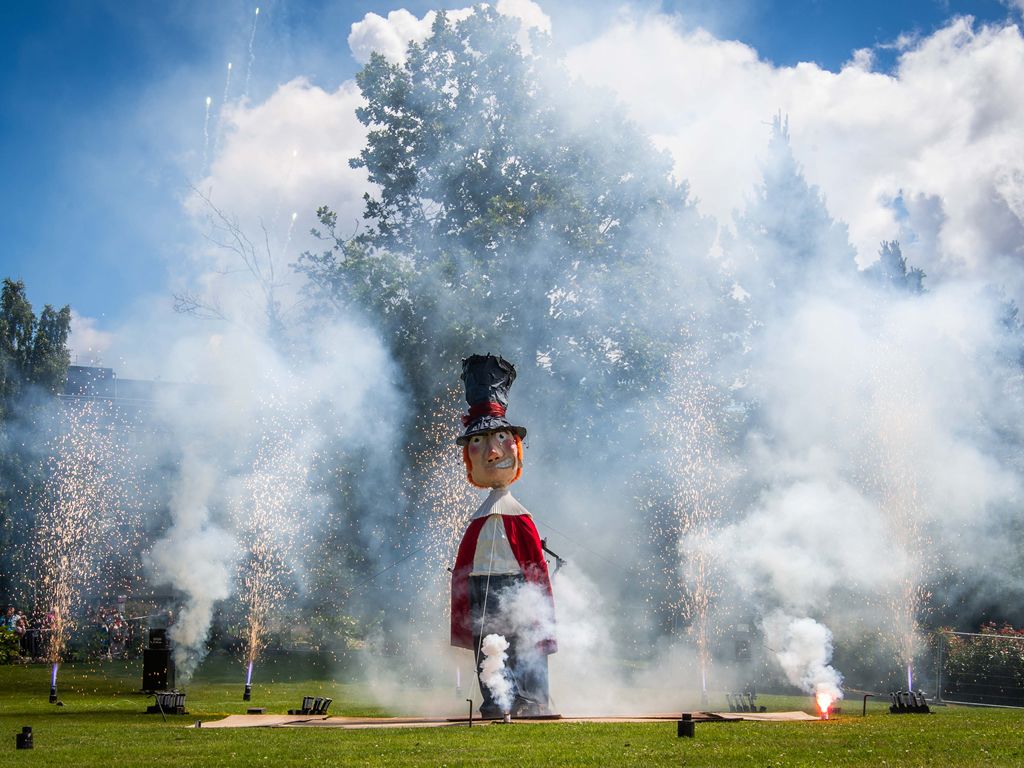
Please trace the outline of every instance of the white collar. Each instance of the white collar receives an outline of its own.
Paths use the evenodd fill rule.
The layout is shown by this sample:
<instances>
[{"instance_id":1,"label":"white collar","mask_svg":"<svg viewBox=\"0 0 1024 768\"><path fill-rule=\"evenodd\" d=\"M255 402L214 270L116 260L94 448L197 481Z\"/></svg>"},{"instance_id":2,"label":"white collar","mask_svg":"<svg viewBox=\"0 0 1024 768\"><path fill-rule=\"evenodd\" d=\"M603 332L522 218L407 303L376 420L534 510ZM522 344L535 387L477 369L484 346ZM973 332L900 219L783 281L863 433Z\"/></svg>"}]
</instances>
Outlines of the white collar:
<instances>
[{"instance_id":1,"label":"white collar","mask_svg":"<svg viewBox=\"0 0 1024 768\"><path fill-rule=\"evenodd\" d=\"M508 487L492 489L472 518L476 519L492 515L529 515L529 513L511 494Z\"/></svg>"}]
</instances>

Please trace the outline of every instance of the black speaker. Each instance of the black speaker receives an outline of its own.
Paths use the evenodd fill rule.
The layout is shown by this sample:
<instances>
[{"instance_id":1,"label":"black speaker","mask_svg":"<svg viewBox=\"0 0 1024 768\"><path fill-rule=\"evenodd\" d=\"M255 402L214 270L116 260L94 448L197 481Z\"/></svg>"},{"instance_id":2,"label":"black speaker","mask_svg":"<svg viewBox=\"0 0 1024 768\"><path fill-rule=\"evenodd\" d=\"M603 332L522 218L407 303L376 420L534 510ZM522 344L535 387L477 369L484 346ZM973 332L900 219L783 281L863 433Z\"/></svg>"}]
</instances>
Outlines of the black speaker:
<instances>
[{"instance_id":1,"label":"black speaker","mask_svg":"<svg viewBox=\"0 0 1024 768\"><path fill-rule=\"evenodd\" d=\"M169 648L157 649L149 648L144 650L144 657L143 680L142 691L163 691L173 689L175 684L175 675L174 664Z\"/></svg>"},{"instance_id":2,"label":"black speaker","mask_svg":"<svg viewBox=\"0 0 1024 768\"><path fill-rule=\"evenodd\" d=\"M164 628L154 628L149 630L149 648L154 649L165 649L169 648L167 636L167 630Z\"/></svg>"}]
</instances>

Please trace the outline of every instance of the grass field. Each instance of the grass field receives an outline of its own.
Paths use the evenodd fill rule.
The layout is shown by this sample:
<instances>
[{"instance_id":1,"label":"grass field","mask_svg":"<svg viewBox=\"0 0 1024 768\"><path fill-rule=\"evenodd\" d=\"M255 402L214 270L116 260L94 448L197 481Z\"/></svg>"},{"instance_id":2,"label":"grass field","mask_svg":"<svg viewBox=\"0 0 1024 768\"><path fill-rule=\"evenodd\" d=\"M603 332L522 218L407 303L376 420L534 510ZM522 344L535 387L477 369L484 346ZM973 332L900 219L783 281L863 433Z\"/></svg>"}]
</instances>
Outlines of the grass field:
<instances>
[{"instance_id":1,"label":"grass field","mask_svg":"<svg viewBox=\"0 0 1024 768\"><path fill-rule=\"evenodd\" d=\"M12 765L63 766L280 766L284 765L457 766L814 766L818 768L837 766L1024 766L1024 713L1014 710L936 707L932 715L890 715L882 704L869 704L867 717L861 717L861 700L847 700L844 714L827 721L788 723L698 723L695 739L678 739L674 723L625 725L552 723L398 730L284 729L189 729L196 719L208 720L245 711L237 666L208 665L187 688L187 716L142 715L151 698L137 692L141 677L139 662L107 662L63 666L58 680L62 708L48 703L49 667L38 665L0 667L0 751ZM252 704L280 714L299 705L303 695L332 696L331 714L390 715L373 706L363 687L303 678L302 672L282 666L274 670L278 682L254 685ZM35 749L15 751L15 736L25 724L34 728ZM772 710L807 708L808 699L764 698Z\"/></svg>"}]
</instances>

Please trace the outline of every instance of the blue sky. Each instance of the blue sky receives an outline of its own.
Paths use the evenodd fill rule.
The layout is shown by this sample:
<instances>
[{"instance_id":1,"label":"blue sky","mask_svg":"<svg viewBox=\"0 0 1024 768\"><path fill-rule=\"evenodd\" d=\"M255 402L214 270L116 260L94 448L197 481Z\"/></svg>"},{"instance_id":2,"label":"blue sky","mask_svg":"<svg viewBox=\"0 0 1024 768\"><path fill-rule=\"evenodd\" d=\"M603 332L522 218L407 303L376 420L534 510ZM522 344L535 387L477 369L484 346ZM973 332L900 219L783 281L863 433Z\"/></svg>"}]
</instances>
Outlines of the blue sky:
<instances>
[{"instance_id":1,"label":"blue sky","mask_svg":"<svg viewBox=\"0 0 1024 768\"><path fill-rule=\"evenodd\" d=\"M241 94L255 2L42 1L2 4L0 15L0 163L4 169L0 203L3 237L2 274L24 279L34 304L65 304L105 325L124 322L141 302L169 294L168 267L186 256L194 233L180 206L196 173L203 142L203 99L224 89L225 61L234 61L234 96ZM971 14L981 21L1004 21L1012 11L996 0L837 3L812 0L753 2L746 0L703 0L643 6L681 15L685 27L701 25L720 38L741 40L756 49L761 57L781 67L808 60L835 71L858 48L875 46L882 68L896 56L883 47L903 33L927 35L956 14ZM350 25L371 11L383 14L403 6L419 17L433 7L465 7L465 2L402 3L267 0L263 2L256 35L249 94L254 103L268 96L280 84L300 74L329 89L352 76L358 67L345 44ZM597 34L622 3L601 1L581 10L546 3L557 43L569 46Z\"/></svg>"}]
</instances>

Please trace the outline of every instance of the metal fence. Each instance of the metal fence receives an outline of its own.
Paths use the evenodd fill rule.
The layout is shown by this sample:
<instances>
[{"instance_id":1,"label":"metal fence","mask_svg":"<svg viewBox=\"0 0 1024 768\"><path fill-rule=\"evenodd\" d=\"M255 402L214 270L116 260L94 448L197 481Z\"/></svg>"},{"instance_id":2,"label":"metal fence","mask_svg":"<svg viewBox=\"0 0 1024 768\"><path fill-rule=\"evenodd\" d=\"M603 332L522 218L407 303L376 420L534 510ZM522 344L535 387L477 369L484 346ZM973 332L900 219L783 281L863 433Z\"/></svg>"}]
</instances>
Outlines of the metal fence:
<instances>
[{"instance_id":1,"label":"metal fence","mask_svg":"<svg viewBox=\"0 0 1024 768\"><path fill-rule=\"evenodd\" d=\"M947 702L991 706L1024 708L1024 634L998 634L994 632L970 633L945 631L938 634L937 699Z\"/></svg>"}]
</instances>

